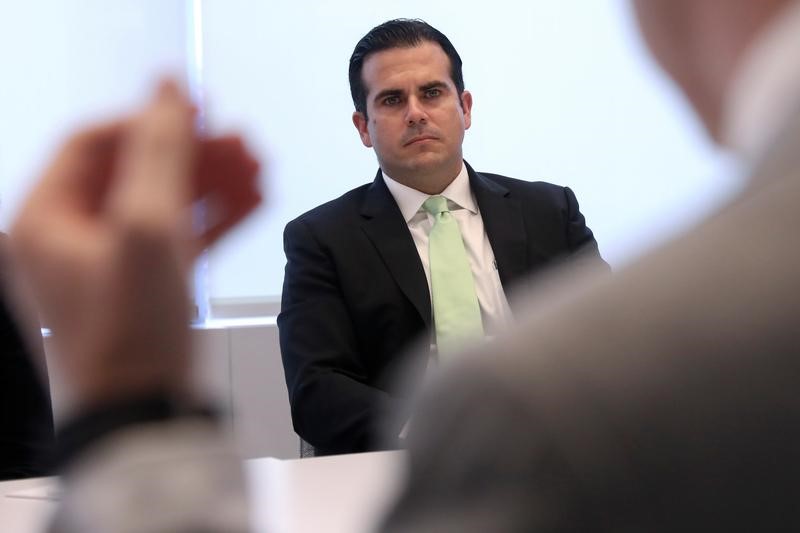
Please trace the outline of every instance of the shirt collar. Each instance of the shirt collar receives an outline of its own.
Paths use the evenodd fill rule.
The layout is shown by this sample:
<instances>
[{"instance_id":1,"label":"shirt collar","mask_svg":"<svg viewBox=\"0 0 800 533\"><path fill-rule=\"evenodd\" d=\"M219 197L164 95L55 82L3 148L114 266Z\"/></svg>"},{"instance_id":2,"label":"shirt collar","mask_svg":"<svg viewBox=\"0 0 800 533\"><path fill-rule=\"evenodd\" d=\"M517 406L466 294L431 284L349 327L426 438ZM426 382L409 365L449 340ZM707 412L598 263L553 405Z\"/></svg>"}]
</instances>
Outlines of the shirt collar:
<instances>
[{"instance_id":1,"label":"shirt collar","mask_svg":"<svg viewBox=\"0 0 800 533\"><path fill-rule=\"evenodd\" d=\"M723 110L722 142L749 163L755 162L775 139L787 118L787 110L798 104L800 92L800 49L797 45L797 37L800 33L800 2L795 2L786 7L756 39L747 50L726 93Z\"/></svg>"},{"instance_id":2,"label":"shirt collar","mask_svg":"<svg viewBox=\"0 0 800 533\"><path fill-rule=\"evenodd\" d=\"M381 171L382 176L387 187L394 198L404 218L407 223L419 212L423 204L431 195L417 190L400 183ZM440 194L459 207L469 210L474 214L478 213L477 205L471 191L468 172L463 162L461 170L454 180Z\"/></svg>"}]
</instances>

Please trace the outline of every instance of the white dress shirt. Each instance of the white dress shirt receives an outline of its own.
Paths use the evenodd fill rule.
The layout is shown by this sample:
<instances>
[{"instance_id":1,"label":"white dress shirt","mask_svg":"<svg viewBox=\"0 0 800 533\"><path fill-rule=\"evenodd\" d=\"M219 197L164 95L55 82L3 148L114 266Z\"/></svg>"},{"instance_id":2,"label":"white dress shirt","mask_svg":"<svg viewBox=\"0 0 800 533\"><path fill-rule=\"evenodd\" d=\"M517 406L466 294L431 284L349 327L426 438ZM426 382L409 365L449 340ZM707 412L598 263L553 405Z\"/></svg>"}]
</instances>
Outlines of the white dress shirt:
<instances>
[{"instance_id":1,"label":"white dress shirt","mask_svg":"<svg viewBox=\"0 0 800 533\"><path fill-rule=\"evenodd\" d=\"M743 57L727 90L723 109L722 136L723 143L730 148L749 165L755 164L780 133L785 121L789 119L800 103L800 47L797 40L800 35L800 2L794 2L787 5L771 24L757 36Z\"/></svg>"},{"instance_id":2,"label":"white dress shirt","mask_svg":"<svg viewBox=\"0 0 800 533\"><path fill-rule=\"evenodd\" d=\"M485 231L481 215L470 186L466 167L463 163L459 174L441 194L446 198L453 217L457 220L471 267L483 322L484 333L489 336L494 335L505 328L513 318L500 279L493 251ZM383 179L396 202L407 224L417 249L426 277L430 293L430 266L429 262L428 237L434 223L434 217L425 211L421 205L432 196L399 183L383 172Z\"/></svg>"}]
</instances>

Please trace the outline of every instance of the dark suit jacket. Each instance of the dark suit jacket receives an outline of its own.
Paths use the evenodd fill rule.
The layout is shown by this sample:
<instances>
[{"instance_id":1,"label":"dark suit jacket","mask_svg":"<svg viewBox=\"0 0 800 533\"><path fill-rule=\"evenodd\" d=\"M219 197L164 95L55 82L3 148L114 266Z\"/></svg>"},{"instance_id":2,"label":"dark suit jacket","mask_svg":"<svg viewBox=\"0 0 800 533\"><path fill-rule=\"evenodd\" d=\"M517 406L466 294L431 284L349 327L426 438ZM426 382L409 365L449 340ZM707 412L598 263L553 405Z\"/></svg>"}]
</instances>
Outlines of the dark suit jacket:
<instances>
[{"instance_id":1,"label":"dark suit jacket","mask_svg":"<svg viewBox=\"0 0 800 533\"><path fill-rule=\"evenodd\" d=\"M350 453L376 449L385 445L375 438L384 434L386 421L395 420L403 393L393 384L399 365L410 365L410 376L423 373L426 362L425 353L408 362L407 347L431 327L432 319L428 285L416 248L399 208L379 173L374 181L304 214L288 224L283 237L287 262L279 324L280 342L295 431L316 448L317 454ZM498 266L500 278L506 293L515 281L577 251L600 260L592 232L587 228L573 193L567 188L540 182L527 182L493 174L477 173L468 166L469 177ZM398 435L401 427L388 429Z\"/></svg>"},{"instance_id":2,"label":"dark suit jacket","mask_svg":"<svg viewBox=\"0 0 800 533\"><path fill-rule=\"evenodd\" d=\"M54 428L49 394L41 379L44 368L44 354L40 339L37 346L28 346L24 341L17 325L3 299L3 285L5 278L3 250L5 236L0 233L0 480L47 475L46 462L54 444Z\"/></svg>"}]
</instances>

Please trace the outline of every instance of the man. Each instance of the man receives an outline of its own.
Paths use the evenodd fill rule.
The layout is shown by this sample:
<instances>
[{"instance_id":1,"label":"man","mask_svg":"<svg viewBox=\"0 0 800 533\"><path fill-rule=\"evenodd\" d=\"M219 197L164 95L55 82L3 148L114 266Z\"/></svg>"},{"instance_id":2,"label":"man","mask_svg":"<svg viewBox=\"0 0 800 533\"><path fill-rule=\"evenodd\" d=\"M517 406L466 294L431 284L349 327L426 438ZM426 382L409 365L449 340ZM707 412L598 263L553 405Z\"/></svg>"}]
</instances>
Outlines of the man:
<instances>
[{"instance_id":1,"label":"man","mask_svg":"<svg viewBox=\"0 0 800 533\"><path fill-rule=\"evenodd\" d=\"M385 426L394 437L401 435L404 423L399 415L404 390L393 385L398 367L407 366L411 381L419 381L429 362L429 354L423 352L414 360L405 356L411 343L427 332L443 358L466 338L497 335L512 321L507 292L519 280L573 254L602 263L591 231L587 228L573 193L567 188L475 172L462 158L462 140L471 123L472 95L464 89L461 58L446 36L423 21L398 19L377 26L358 42L350 60L350 86L355 108L352 119L363 144L374 149L380 168L374 181L300 216L285 227L284 242L287 262L279 324L281 349L295 430L320 455L366 451L397 446L397 439L383 440Z\"/></svg>"},{"instance_id":2,"label":"man","mask_svg":"<svg viewBox=\"0 0 800 533\"><path fill-rule=\"evenodd\" d=\"M659 531L798 531L797 480L800 476L800 343L800 302L797 279L800 257L795 230L800 221L800 3L794 0L637 0L636 10L644 35L656 58L680 85L713 138L738 153L753 170L748 186L737 198L691 230L611 278L584 281L567 291L564 279L552 280L537 292L518 329L493 347L492 357L477 354L429 391L409 439L412 456L410 483L384 529L388 532Z\"/></svg>"},{"instance_id":3,"label":"man","mask_svg":"<svg viewBox=\"0 0 800 533\"><path fill-rule=\"evenodd\" d=\"M239 461L190 386L189 302L186 281L194 258L252 210L261 200L254 181L259 168L237 137L201 138L194 132L194 109L174 83L164 82L145 109L132 117L86 130L69 138L27 200L11 231L11 256L16 281L29 289L53 334L54 352L76 410L59 435L60 461L66 489L53 529L61 533L91 531L248 531L248 517ZM193 224L191 206L195 201L214 202L214 218L200 229Z\"/></svg>"}]
</instances>

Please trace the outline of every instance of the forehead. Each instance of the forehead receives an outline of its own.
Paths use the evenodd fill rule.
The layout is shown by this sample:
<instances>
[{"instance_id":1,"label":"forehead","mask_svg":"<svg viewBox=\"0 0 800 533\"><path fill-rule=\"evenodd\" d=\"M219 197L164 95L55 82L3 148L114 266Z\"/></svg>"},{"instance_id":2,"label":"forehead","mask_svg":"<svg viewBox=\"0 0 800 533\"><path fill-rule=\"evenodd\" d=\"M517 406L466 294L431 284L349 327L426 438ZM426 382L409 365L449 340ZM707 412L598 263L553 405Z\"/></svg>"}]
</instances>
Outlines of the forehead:
<instances>
[{"instance_id":1,"label":"forehead","mask_svg":"<svg viewBox=\"0 0 800 533\"><path fill-rule=\"evenodd\" d=\"M419 86L434 81L440 81L452 84L450 61L447 55L437 43L425 41L418 46L388 49L371 54L364 62L362 73L362 79L369 93L390 88L403 89L410 85Z\"/></svg>"}]
</instances>

